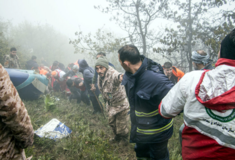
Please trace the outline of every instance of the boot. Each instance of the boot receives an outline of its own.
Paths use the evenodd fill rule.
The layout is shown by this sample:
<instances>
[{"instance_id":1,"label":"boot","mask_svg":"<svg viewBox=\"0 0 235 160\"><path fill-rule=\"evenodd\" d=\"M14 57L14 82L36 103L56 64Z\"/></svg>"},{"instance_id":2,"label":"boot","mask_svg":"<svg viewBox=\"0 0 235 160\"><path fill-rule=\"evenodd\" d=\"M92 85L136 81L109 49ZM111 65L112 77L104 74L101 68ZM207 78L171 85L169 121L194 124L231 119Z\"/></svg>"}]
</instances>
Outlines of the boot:
<instances>
[{"instance_id":1,"label":"boot","mask_svg":"<svg viewBox=\"0 0 235 160\"><path fill-rule=\"evenodd\" d=\"M118 143L120 141L120 137L116 135L115 136L114 138L110 138L109 141L111 143Z\"/></svg>"},{"instance_id":2,"label":"boot","mask_svg":"<svg viewBox=\"0 0 235 160\"><path fill-rule=\"evenodd\" d=\"M122 136L121 135L119 144L123 146L127 146L129 143L128 135L124 135L126 136Z\"/></svg>"}]
</instances>

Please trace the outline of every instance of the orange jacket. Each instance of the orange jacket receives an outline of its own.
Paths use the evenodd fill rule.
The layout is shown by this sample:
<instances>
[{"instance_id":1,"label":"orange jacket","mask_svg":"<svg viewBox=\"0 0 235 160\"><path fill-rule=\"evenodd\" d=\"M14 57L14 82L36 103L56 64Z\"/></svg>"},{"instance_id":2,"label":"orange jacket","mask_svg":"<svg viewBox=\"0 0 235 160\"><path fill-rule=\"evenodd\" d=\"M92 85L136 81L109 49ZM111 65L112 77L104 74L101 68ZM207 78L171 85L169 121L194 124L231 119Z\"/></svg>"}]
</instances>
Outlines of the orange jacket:
<instances>
[{"instance_id":1,"label":"orange jacket","mask_svg":"<svg viewBox=\"0 0 235 160\"><path fill-rule=\"evenodd\" d=\"M177 82L184 76L184 72L174 66L172 66L172 73L178 78L177 81Z\"/></svg>"}]
</instances>

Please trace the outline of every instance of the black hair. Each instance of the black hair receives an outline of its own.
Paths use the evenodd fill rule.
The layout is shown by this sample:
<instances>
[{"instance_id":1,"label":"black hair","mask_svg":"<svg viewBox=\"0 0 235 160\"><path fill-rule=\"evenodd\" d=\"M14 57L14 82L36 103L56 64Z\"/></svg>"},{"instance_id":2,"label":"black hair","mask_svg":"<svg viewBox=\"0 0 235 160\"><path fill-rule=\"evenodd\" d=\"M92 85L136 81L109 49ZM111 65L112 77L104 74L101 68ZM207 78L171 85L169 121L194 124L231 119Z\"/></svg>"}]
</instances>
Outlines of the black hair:
<instances>
[{"instance_id":1,"label":"black hair","mask_svg":"<svg viewBox=\"0 0 235 160\"><path fill-rule=\"evenodd\" d=\"M221 45L220 54L220 58L223 58L235 60L235 29L234 29L222 40Z\"/></svg>"},{"instance_id":2,"label":"black hair","mask_svg":"<svg viewBox=\"0 0 235 160\"><path fill-rule=\"evenodd\" d=\"M172 67L172 63L168 62L165 62L163 66L163 68L168 68Z\"/></svg>"},{"instance_id":3,"label":"black hair","mask_svg":"<svg viewBox=\"0 0 235 160\"><path fill-rule=\"evenodd\" d=\"M10 52L15 51L17 51L15 47L12 47L10 50Z\"/></svg>"},{"instance_id":4,"label":"black hair","mask_svg":"<svg viewBox=\"0 0 235 160\"><path fill-rule=\"evenodd\" d=\"M33 60L38 58L36 56L32 56L31 60L32 59Z\"/></svg>"},{"instance_id":5,"label":"black hair","mask_svg":"<svg viewBox=\"0 0 235 160\"><path fill-rule=\"evenodd\" d=\"M58 66L59 64L59 62L58 61L54 61L52 65L53 66Z\"/></svg>"},{"instance_id":6,"label":"black hair","mask_svg":"<svg viewBox=\"0 0 235 160\"><path fill-rule=\"evenodd\" d=\"M98 52L96 56L101 55L102 56L106 56L106 53L102 52L99 52L99 54Z\"/></svg>"},{"instance_id":7,"label":"black hair","mask_svg":"<svg viewBox=\"0 0 235 160\"><path fill-rule=\"evenodd\" d=\"M130 62L132 64L136 64L141 61L141 56L139 52L139 51L136 46L132 45L126 45L122 47L118 50L118 52L120 56L120 59L123 63L126 60Z\"/></svg>"},{"instance_id":8,"label":"black hair","mask_svg":"<svg viewBox=\"0 0 235 160\"><path fill-rule=\"evenodd\" d=\"M69 87L71 87L73 83L74 82L70 79L69 78L66 82L66 85Z\"/></svg>"}]
</instances>

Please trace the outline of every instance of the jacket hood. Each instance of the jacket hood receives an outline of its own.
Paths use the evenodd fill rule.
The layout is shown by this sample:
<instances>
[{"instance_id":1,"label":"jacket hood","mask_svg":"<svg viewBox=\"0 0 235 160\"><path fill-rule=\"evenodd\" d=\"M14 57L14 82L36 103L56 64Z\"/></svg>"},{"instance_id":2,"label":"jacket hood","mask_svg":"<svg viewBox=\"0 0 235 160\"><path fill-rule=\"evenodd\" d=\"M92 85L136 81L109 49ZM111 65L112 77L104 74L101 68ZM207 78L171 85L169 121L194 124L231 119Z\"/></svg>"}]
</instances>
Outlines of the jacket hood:
<instances>
[{"instance_id":1,"label":"jacket hood","mask_svg":"<svg viewBox=\"0 0 235 160\"><path fill-rule=\"evenodd\" d=\"M221 58L217 61L216 65L216 69L209 71L204 71L196 87L195 94L198 101L203 104L207 108L219 111L231 109L235 109L235 60L225 59L226 58Z\"/></svg>"},{"instance_id":2,"label":"jacket hood","mask_svg":"<svg viewBox=\"0 0 235 160\"><path fill-rule=\"evenodd\" d=\"M83 60L78 60L79 68L79 72L83 72L85 69L89 67L88 64L85 59L81 59Z\"/></svg>"}]
</instances>

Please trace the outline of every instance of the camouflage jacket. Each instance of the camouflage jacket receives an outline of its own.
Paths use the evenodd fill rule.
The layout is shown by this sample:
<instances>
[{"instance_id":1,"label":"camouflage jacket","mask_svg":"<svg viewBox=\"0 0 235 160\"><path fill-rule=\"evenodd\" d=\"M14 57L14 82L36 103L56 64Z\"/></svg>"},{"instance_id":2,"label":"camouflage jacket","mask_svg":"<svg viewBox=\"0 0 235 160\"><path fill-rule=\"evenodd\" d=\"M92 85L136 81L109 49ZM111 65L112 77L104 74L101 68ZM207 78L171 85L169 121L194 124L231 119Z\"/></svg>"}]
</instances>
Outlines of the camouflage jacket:
<instances>
[{"instance_id":1,"label":"camouflage jacket","mask_svg":"<svg viewBox=\"0 0 235 160\"><path fill-rule=\"evenodd\" d=\"M4 67L7 68L14 68L19 69L20 68L19 59L17 55L14 56L14 57L10 55L6 55L4 58Z\"/></svg>"},{"instance_id":2,"label":"camouflage jacket","mask_svg":"<svg viewBox=\"0 0 235 160\"><path fill-rule=\"evenodd\" d=\"M28 146L33 144L33 140L34 134L33 129L30 118L24 105L20 98L16 89L10 79L8 74L2 65L0 63L0 160L25 160L24 148L28 147Z\"/></svg>"},{"instance_id":3,"label":"camouflage jacket","mask_svg":"<svg viewBox=\"0 0 235 160\"><path fill-rule=\"evenodd\" d=\"M109 67L105 75L104 79L102 79L99 75L98 78L98 82L97 80L98 87L100 91L102 94L103 98L106 103L106 108L108 112L111 116L116 114L120 112L129 108L129 104L127 99L126 96L125 88L124 87L119 80L118 76L119 78L120 73L110 66Z\"/></svg>"}]
</instances>

